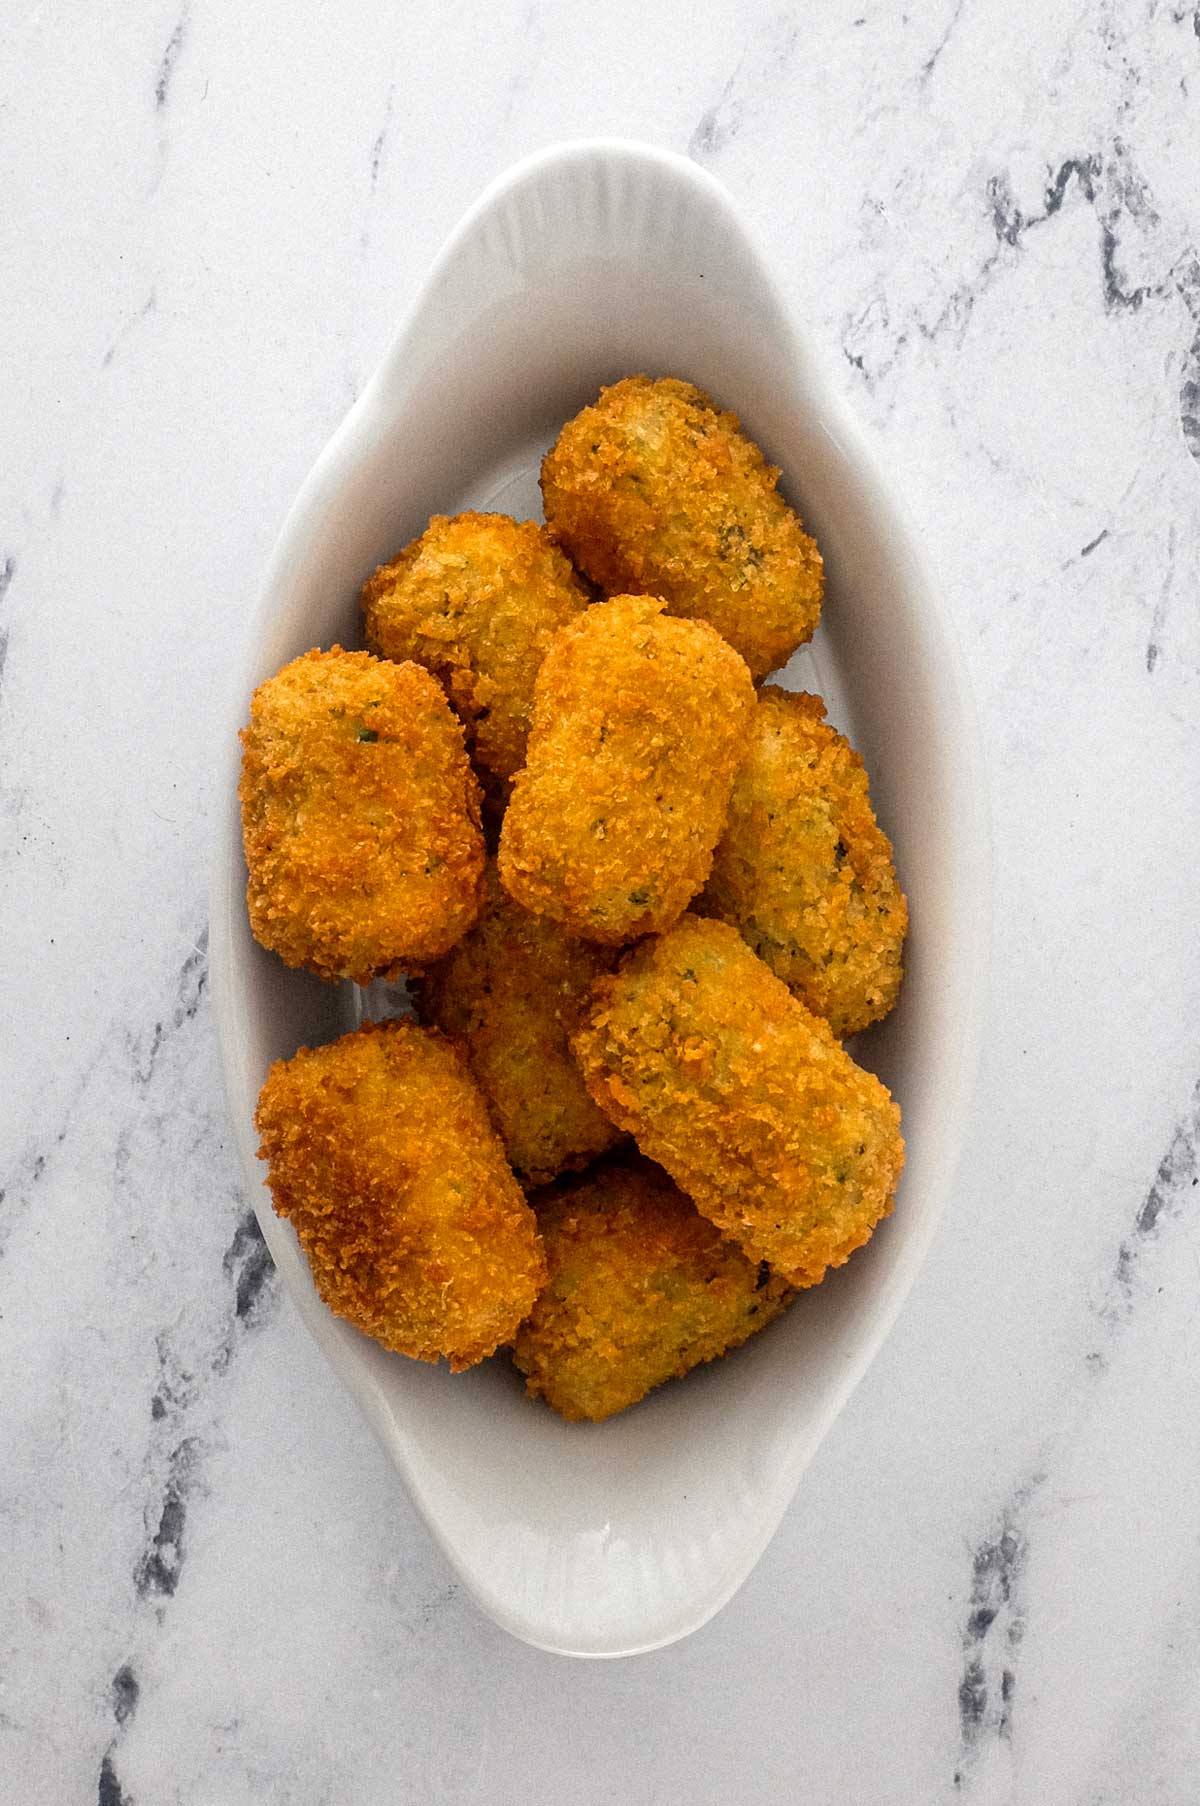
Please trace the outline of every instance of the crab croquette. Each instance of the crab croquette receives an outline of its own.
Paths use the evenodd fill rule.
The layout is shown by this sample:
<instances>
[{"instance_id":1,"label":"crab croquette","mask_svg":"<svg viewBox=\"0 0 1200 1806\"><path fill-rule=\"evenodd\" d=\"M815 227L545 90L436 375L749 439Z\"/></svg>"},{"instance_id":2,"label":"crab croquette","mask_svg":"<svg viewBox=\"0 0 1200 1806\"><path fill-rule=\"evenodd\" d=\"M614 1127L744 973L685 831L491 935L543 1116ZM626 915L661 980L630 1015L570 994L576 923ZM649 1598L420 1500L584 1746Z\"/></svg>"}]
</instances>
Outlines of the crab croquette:
<instances>
[{"instance_id":1,"label":"crab croquette","mask_svg":"<svg viewBox=\"0 0 1200 1806\"><path fill-rule=\"evenodd\" d=\"M257 939L291 966L305 968L328 980L394 978L444 954L477 919L481 906L484 857L478 786L466 755L462 730L434 677L414 663L395 664L335 647L326 653L315 649L293 661L255 691L242 741L241 805L251 927Z\"/></svg>"},{"instance_id":2,"label":"crab croquette","mask_svg":"<svg viewBox=\"0 0 1200 1806\"><path fill-rule=\"evenodd\" d=\"M421 1015L460 1047L486 1100L512 1165L527 1183L540 1184L583 1164L613 1145L619 1133L589 1095L569 1051L568 1036L580 1025L591 985L615 964L616 952L571 936L552 920L532 916L505 894L490 864L488 871L488 901L481 922L441 961L430 967L418 990Z\"/></svg>"},{"instance_id":3,"label":"crab croquette","mask_svg":"<svg viewBox=\"0 0 1200 1806\"><path fill-rule=\"evenodd\" d=\"M616 945L668 927L705 883L724 824L733 777L745 751L754 705L754 688L744 662L707 623L670 618L657 598L622 596L591 607L556 636L538 675L526 766L517 774L501 832L498 857L501 881L514 900L585 938Z\"/></svg>"},{"instance_id":4,"label":"crab croquette","mask_svg":"<svg viewBox=\"0 0 1200 1806\"><path fill-rule=\"evenodd\" d=\"M566 1419L600 1421L634 1404L655 1387L737 1347L778 1316L793 1294L785 1283L723 1238L661 1170L645 1160L604 1163L578 1183L566 1182L537 1195L534 1201L550 1277L514 1344L514 1363L527 1377L527 1392L541 1397Z\"/></svg>"},{"instance_id":5,"label":"crab croquette","mask_svg":"<svg viewBox=\"0 0 1200 1806\"><path fill-rule=\"evenodd\" d=\"M669 932L630 951L617 973L596 983L589 1020L571 1043L592 1095L617 1125L632 1134L641 1152L660 1164L720 1232L797 1288L813 1285L868 1240L876 1224L889 1213L903 1163L899 1110L881 1081L855 1064L824 1023L799 1002L729 925L688 913Z\"/></svg>"},{"instance_id":6,"label":"crab croquette","mask_svg":"<svg viewBox=\"0 0 1200 1806\"><path fill-rule=\"evenodd\" d=\"M536 675L553 634L587 606L590 598L568 560L539 525L500 514L466 513L453 517L435 516L422 534L368 579L361 594L369 647L383 657L417 662L437 676L465 725L474 760L483 770L508 778L523 764Z\"/></svg>"},{"instance_id":7,"label":"crab croquette","mask_svg":"<svg viewBox=\"0 0 1200 1806\"><path fill-rule=\"evenodd\" d=\"M255 1119L276 1211L291 1221L310 1266L316 1289L330 1309L390 1349L425 1362L445 1357L455 1371L474 1365L511 1340L546 1280L545 1262L535 1219L504 1158L481 1097L456 1052L437 1034L404 1019L363 1026L326 1047L303 1049L272 1067L260 1095Z\"/></svg>"},{"instance_id":8,"label":"crab croquette","mask_svg":"<svg viewBox=\"0 0 1200 1806\"><path fill-rule=\"evenodd\" d=\"M907 926L907 904L897 879L890 842L875 820L863 762L845 739L827 723L821 698L768 686L760 691L747 754L735 780L724 835L716 850L710 879L696 909L736 926L746 942L807 1007L827 1021L839 1040L884 1017L895 1004L902 979L901 953Z\"/></svg>"},{"instance_id":9,"label":"crab croquette","mask_svg":"<svg viewBox=\"0 0 1200 1806\"><path fill-rule=\"evenodd\" d=\"M817 547L777 488L780 471L768 464L733 414L722 410L703 392L685 381L631 376L601 391L599 399L568 422L543 462L541 479L546 523L580 570L606 593L646 593L666 598L671 613L708 622L740 653L756 679L784 663L817 629L823 591L823 565Z\"/></svg>"}]
</instances>

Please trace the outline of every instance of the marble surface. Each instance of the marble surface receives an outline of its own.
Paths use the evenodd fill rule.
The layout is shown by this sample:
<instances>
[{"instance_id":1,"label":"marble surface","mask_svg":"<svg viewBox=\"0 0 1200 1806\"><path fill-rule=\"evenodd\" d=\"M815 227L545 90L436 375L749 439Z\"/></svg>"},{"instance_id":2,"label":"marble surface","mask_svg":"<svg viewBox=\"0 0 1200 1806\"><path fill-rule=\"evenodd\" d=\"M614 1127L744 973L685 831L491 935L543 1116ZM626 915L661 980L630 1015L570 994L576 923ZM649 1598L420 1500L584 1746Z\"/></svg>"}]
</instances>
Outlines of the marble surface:
<instances>
[{"instance_id":1,"label":"marble surface","mask_svg":"<svg viewBox=\"0 0 1200 1806\"><path fill-rule=\"evenodd\" d=\"M1157 0L938 0L906 11L883 2L479 5L151 0L105 9L17 1L0 11L1 323L0 585L4 1196L0 1217L0 1792L26 1806L386 1802L842 1802L1183 1806L1200 1795L1200 1189L1200 954L1195 911L1200 637L1200 12ZM634 135L687 152L724 180L770 244L787 285L883 452L944 584L976 687L988 755L996 847L994 1000L973 1130L954 1200L929 1262L883 1354L819 1454L767 1555L733 1604L686 1644L620 1664L570 1664L511 1642L466 1600L278 1289L231 1160L205 981L213 752L259 571L297 483L373 366L439 242L487 178L536 145L593 131Z\"/></svg>"}]
</instances>

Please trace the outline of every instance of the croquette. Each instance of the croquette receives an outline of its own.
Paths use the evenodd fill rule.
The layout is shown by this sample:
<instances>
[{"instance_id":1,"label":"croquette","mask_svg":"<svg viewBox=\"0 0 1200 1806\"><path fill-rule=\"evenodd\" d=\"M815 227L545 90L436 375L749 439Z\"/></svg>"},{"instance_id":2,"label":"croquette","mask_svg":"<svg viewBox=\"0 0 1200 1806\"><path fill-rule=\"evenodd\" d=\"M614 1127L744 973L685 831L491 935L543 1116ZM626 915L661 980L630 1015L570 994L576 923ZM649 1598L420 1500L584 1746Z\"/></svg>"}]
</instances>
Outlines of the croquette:
<instances>
[{"instance_id":1,"label":"croquette","mask_svg":"<svg viewBox=\"0 0 1200 1806\"><path fill-rule=\"evenodd\" d=\"M724 823L734 775L746 748L754 704L753 684L743 661L707 623L668 618L659 599L624 596L591 607L557 635L538 674L526 766L517 775L499 839L500 881L517 902L585 938L616 945L669 926L704 884Z\"/></svg>"},{"instance_id":2,"label":"croquette","mask_svg":"<svg viewBox=\"0 0 1200 1806\"><path fill-rule=\"evenodd\" d=\"M709 622L740 654L756 678L783 664L817 629L823 591L823 564L816 546L776 487L780 473L742 431L736 415L721 410L704 392L684 381L633 376L602 390L598 401L569 421L543 462L541 482L546 523L581 571L607 593L634 592L664 596L671 613Z\"/></svg>"},{"instance_id":3,"label":"croquette","mask_svg":"<svg viewBox=\"0 0 1200 1806\"><path fill-rule=\"evenodd\" d=\"M885 1016L896 1002L902 976L901 954L907 926L907 906L896 875L891 845L876 821L869 795L867 774L857 753L826 721L822 699L767 686L760 690L748 751L734 783L726 825L698 911L725 920L810 1010L827 1020L835 1036L843 1039Z\"/></svg>"},{"instance_id":4,"label":"croquette","mask_svg":"<svg viewBox=\"0 0 1200 1806\"><path fill-rule=\"evenodd\" d=\"M659 1168L636 1158L604 1163L578 1183L566 1182L534 1197L545 1249L550 1278L513 1345L515 1365L526 1375L529 1395L540 1396L566 1419L600 1421L639 1401L653 1388L741 1344L776 1317L794 1294L764 1263L753 1262L720 1235Z\"/></svg>"},{"instance_id":5,"label":"croquette","mask_svg":"<svg viewBox=\"0 0 1200 1806\"><path fill-rule=\"evenodd\" d=\"M571 1042L592 1095L618 1126L632 1133L640 1150L661 1165L723 1234L797 1288L814 1284L863 1244L890 1209L904 1159L899 1110L880 1080L856 1065L821 1019L811 1014L727 924L687 914L669 932L630 951L616 975L597 981L589 1019Z\"/></svg>"},{"instance_id":6,"label":"croquette","mask_svg":"<svg viewBox=\"0 0 1200 1806\"><path fill-rule=\"evenodd\" d=\"M243 759L239 791L248 877L247 903L254 936L291 966L306 968L326 980L394 978L444 954L477 919L482 903L483 848L478 784L469 766L461 728L434 677L414 663L395 664L336 647L327 652L314 650L293 661L254 692L248 726L242 731Z\"/></svg>"},{"instance_id":7,"label":"croquette","mask_svg":"<svg viewBox=\"0 0 1200 1806\"><path fill-rule=\"evenodd\" d=\"M616 952L571 936L551 919L534 917L506 895L491 864L488 869L488 901L481 922L442 960L430 968L419 988L420 1013L460 1047L485 1098L512 1165L527 1183L541 1184L588 1161L615 1143L619 1133L589 1096L569 1050L568 1037L580 1024L591 984L615 965Z\"/></svg>"},{"instance_id":8,"label":"croquette","mask_svg":"<svg viewBox=\"0 0 1200 1806\"><path fill-rule=\"evenodd\" d=\"M389 659L416 661L438 677L465 725L474 760L481 768L507 779L523 765L536 675L553 634L588 605L590 597L564 554L539 525L500 514L465 513L454 517L434 516L425 532L368 579L361 593L369 647Z\"/></svg>"},{"instance_id":9,"label":"croquette","mask_svg":"<svg viewBox=\"0 0 1200 1806\"><path fill-rule=\"evenodd\" d=\"M255 1119L276 1210L292 1222L321 1297L332 1310L389 1348L425 1362L446 1357L455 1371L475 1364L511 1340L545 1282L546 1268L536 1221L509 1169L479 1093L455 1050L438 1034L402 1019L364 1025L329 1045L300 1052L272 1067L261 1092Z\"/></svg>"}]
</instances>

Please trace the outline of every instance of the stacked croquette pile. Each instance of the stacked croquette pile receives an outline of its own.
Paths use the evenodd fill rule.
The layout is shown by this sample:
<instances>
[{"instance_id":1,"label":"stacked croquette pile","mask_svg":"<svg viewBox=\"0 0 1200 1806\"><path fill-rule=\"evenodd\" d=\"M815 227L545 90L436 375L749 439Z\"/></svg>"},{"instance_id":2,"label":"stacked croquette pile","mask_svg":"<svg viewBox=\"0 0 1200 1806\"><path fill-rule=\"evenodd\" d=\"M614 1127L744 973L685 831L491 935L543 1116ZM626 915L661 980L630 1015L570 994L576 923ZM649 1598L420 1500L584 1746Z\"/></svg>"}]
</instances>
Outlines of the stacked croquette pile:
<instances>
[{"instance_id":1,"label":"stacked croquette pile","mask_svg":"<svg viewBox=\"0 0 1200 1806\"><path fill-rule=\"evenodd\" d=\"M757 683L814 633L824 582L820 554L737 421L684 381L630 377L567 423L542 467L546 527L489 513L438 518L363 586L367 652L309 651L259 688L243 738L242 805L251 927L265 948L329 981L408 977L417 1016L377 1022L272 1067L255 1115L276 1210L292 1222L326 1304L392 1350L462 1370L509 1346L529 1388L567 1418L601 1420L750 1337L864 1243L891 1207L904 1158L898 1106L840 1044L896 1003L907 917L888 842L873 815L862 761L826 721L821 699Z\"/></svg>"}]
</instances>

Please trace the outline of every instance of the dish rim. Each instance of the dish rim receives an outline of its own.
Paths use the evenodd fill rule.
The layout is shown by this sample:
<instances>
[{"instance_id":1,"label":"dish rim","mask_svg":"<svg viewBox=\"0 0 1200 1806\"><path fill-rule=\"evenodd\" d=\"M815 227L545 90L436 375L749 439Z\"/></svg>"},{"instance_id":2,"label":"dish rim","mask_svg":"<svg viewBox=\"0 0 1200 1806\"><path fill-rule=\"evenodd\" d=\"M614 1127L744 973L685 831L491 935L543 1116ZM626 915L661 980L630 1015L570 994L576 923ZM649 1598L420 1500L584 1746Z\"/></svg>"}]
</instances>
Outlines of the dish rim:
<instances>
[{"instance_id":1,"label":"dish rim","mask_svg":"<svg viewBox=\"0 0 1200 1806\"><path fill-rule=\"evenodd\" d=\"M260 646L277 606L276 593L295 530L308 518L347 449L384 407L413 328L463 245L509 196L563 162L597 160L649 165L697 189L739 240L788 335L787 352L862 487L894 557L906 563L939 659L938 690L954 700L942 717L955 716L960 823L973 850L958 877L971 920L962 924L963 967L956 1013L959 1058L944 1080L954 1088L942 1111L949 1130L919 1232L895 1258L866 1334L829 1383L809 1448L781 1464L776 1482L764 1489L759 1533L746 1541L728 1584L700 1604L687 1622L641 1643L577 1650L542 1640L507 1602L465 1571L440 1522L437 1507L411 1470L404 1443L370 1374L348 1370L335 1321L320 1302L287 1289L302 1319L382 1444L429 1532L476 1603L499 1626L536 1649L594 1659L613 1659L663 1648L702 1627L732 1598L768 1547L809 1463L887 1339L922 1267L945 1210L964 1145L978 1066L988 988L991 853L986 776L978 720L957 631L885 478L882 465L820 352L815 350L756 233L719 180L685 156L635 139L603 136L563 140L540 148L501 171L471 203L441 245L384 347L368 382L319 452L287 511L266 562L233 671L222 763L224 786L218 801L210 903L210 977L222 1073L242 1175L268 1246L279 1229L258 1161L248 1168L234 1102L241 1103L233 1056L239 1014L228 913L245 886L230 849L240 843L238 730L243 724Z\"/></svg>"}]
</instances>

